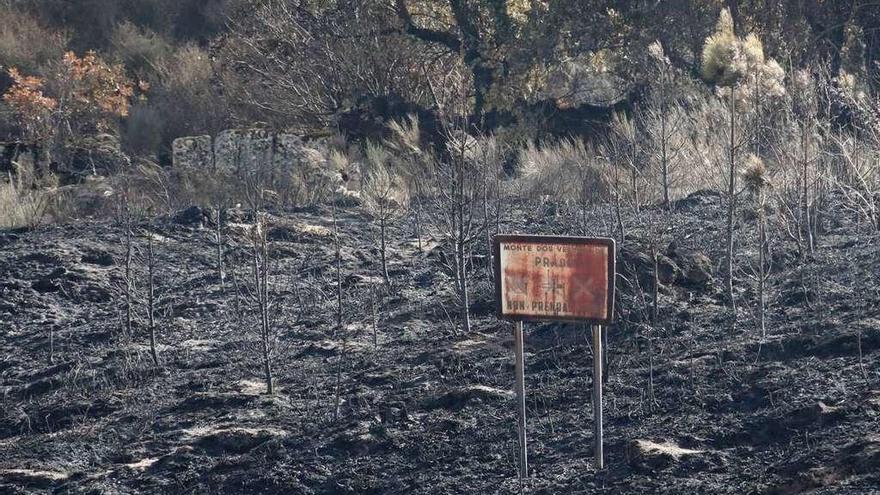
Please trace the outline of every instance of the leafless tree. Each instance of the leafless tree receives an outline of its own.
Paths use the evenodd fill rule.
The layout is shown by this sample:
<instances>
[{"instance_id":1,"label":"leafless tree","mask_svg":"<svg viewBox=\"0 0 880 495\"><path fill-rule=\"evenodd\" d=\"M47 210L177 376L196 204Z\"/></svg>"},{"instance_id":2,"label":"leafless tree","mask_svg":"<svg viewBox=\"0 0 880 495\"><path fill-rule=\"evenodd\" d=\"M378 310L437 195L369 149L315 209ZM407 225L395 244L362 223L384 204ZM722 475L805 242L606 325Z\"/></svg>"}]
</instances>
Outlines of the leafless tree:
<instances>
[{"instance_id":1,"label":"leafless tree","mask_svg":"<svg viewBox=\"0 0 880 495\"><path fill-rule=\"evenodd\" d=\"M656 77L651 88L647 101L638 117L646 135L646 147L651 166L655 168L656 179L660 186L663 207L668 209L670 205L670 191L676 184L675 167L682 159L687 147L686 133L689 122L685 110L677 100L681 97L681 89L675 69L664 53L659 41L649 47L655 66L654 73Z\"/></svg>"},{"instance_id":2,"label":"leafless tree","mask_svg":"<svg viewBox=\"0 0 880 495\"><path fill-rule=\"evenodd\" d=\"M746 114L741 111L734 91L729 87L723 87L718 90L718 96L707 96L694 111L695 129L691 141L693 156L708 169L714 172L714 181L721 188L725 212L724 243L725 247L724 272L727 300L735 319L737 311L734 288L737 208L738 198L742 188L736 179L740 175L745 149L751 141L743 130L745 126Z\"/></svg>"},{"instance_id":3,"label":"leafless tree","mask_svg":"<svg viewBox=\"0 0 880 495\"><path fill-rule=\"evenodd\" d=\"M376 288L372 283L369 288L370 294L370 302L371 320L372 336L374 349L378 347L378 300Z\"/></svg>"},{"instance_id":4,"label":"leafless tree","mask_svg":"<svg viewBox=\"0 0 880 495\"><path fill-rule=\"evenodd\" d=\"M134 271L134 247L133 233L134 215L128 198L128 194L124 192L122 196L121 213L121 225L123 229L123 234L124 258L122 287L124 299L124 325L123 329L125 337L130 339L133 334L135 278Z\"/></svg>"},{"instance_id":5,"label":"leafless tree","mask_svg":"<svg viewBox=\"0 0 880 495\"><path fill-rule=\"evenodd\" d=\"M226 79L226 90L253 118L304 130L332 126L332 115L343 108L353 91L376 97L394 94L406 95L412 101L427 100L425 79L415 76L436 62L446 66L448 56L436 57L436 50L426 50L423 42L403 36L392 5L387 2L353 1L316 8L305 3L286 0L258 1L230 18L228 42L223 44L220 57L237 76Z\"/></svg>"},{"instance_id":6,"label":"leafless tree","mask_svg":"<svg viewBox=\"0 0 880 495\"><path fill-rule=\"evenodd\" d=\"M504 195L502 190L504 173L503 166L506 151L504 146L495 136L485 135L475 137L475 142L469 158L477 169L482 182L481 203L482 222L481 229L485 236L486 242L486 247L489 258L487 265L488 278L492 280L494 276L492 253L493 236L499 232L503 211L503 201Z\"/></svg>"},{"instance_id":7,"label":"leafless tree","mask_svg":"<svg viewBox=\"0 0 880 495\"><path fill-rule=\"evenodd\" d=\"M382 275L386 284L390 284L387 264L386 231L390 222L394 220L406 203L406 191L390 164L392 156L384 149L372 143L368 143L366 150L366 169L363 175L363 187L365 206L379 224L380 258Z\"/></svg>"},{"instance_id":8,"label":"leafless tree","mask_svg":"<svg viewBox=\"0 0 880 495\"><path fill-rule=\"evenodd\" d=\"M146 232L147 244L146 262L147 274L147 314L150 350L154 366L159 367L159 361L157 347L155 313L156 306L155 289L155 271L156 263L154 254L153 239L153 234L150 232Z\"/></svg>"},{"instance_id":9,"label":"leafless tree","mask_svg":"<svg viewBox=\"0 0 880 495\"><path fill-rule=\"evenodd\" d=\"M435 161L429 150L422 149L420 125L417 115L408 115L406 119L391 122L388 127L392 136L384 142L384 146L392 153L400 164L400 173L410 200L409 205L418 249L421 253L423 246L423 219L426 200L430 188L426 183L426 179L432 176L432 171Z\"/></svg>"},{"instance_id":10,"label":"leafless tree","mask_svg":"<svg viewBox=\"0 0 880 495\"><path fill-rule=\"evenodd\" d=\"M622 247L625 239L626 231L623 219L624 198L626 186L623 176L624 172L623 167L618 164L616 157L618 152L617 147L617 141L612 138L604 140L600 158L603 165L603 172L612 194L612 203L614 222L618 235L618 241Z\"/></svg>"},{"instance_id":11,"label":"leafless tree","mask_svg":"<svg viewBox=\"0 0 880 495\"><path fill-rule=\"evenodd\" d=\"M762 161L755 156L751 156L750 161L744 173L744 180L747 189L753 197L753 207L758 235L758 258L755 276L758 286L759 323L762 339L766 337L766 285L768 278L768 244L766 211L767 203L767 190L770 186L766 169Z\"/></svg>"},{"instance_id":12,"label":"leafless tree","mask_svg":"<svg viewBox=\"0 0 880 495\"><path fill-rule=\"evenodd\" d=\"M728 117L728 138L726 142L727 156L727 166L728 174L726 196L727 201L726 224L726 254L725 261L726 271L725 276L727 287L727 294L730 306L736 321L736 304L733 284L734 280L734 225L738 191L736 182L738 161L738 156L742 146L737 133L737 112L735 91L730 87L730 94L726 109Z\"/></svg>"},{"instance_id":13,"label":"leafless tree","mask_svg":"<svg viewBox=\"0 0 880 495\"><path fill-rule=\"evenodd\" d=\"M850 76L843 74L834 79L822 78L822 95L848 110L850 117L848 125L828 128L826 136L830 143L829 152L833 167L825 173L832 186L846 199L841 206L850 210L860 219L865 219L872 231L880 231L880 158L880 103L857 85L859 83Z\"/></svg>"},{"instance_id":14,"label":"leafless tree","mask_svg":"<svg viewBox=\"0 0 880 495\"><path fill-rule=\"evenodd\" d=\"M342 274L341 245L339 233L337 210L334 202L332 209L333 234L335 253L336 285L336 297L337 301L336 320L333 335L343 337L343 343L342 348L337 354L335 375L333 420L336 422L340 416L342 376L342 369L347 349L347 336L344 331L343 324L343 297Z\"/></svg>"},{"instance_id":15,"label":"leafless tree","mask_svg":"<svg viewBox=\"0 0 880 495\"><path fill-rule=\"evenodd\" d=\"M818 117L820 111L819 102L828 99L819 97L816 90L820 83L810 70L804 69L792 74L778 123L773 130L775 135L767 153L777 165L773 189L769 192L773 194L780 209L779 222L785 235L796 244L799 257L803 258L805 254L814 252L818 230L818 205L820 189L824 180L820 167L823 160L822 143L825 132Z\"/></svg>"},{"instance_id":16,"label":"leafless tree","mask_svg":"<svg viewBox=\"0 0 880 495\"><path fill-rule=\"evenodd\" d=\"M617 166L621 166L628 171L630 177L628 187L630 205L635 213L639 212L643 199L644 180L642 168L645 162L643 136L635 119L623 112L616 112L612 121L609 139L611 157Z\"/></svg>"},{"instance_id":17,"label":"leafless tree","mask_svg":"<svg viewBox=\"0 0 880 495\"><path fill-rule=\"evenodd\" d=\"M215 230L216 262L216 267L217 277L222 289L225 290L224 248L223 233L222 227L223 211L222 203L218 203L215 214Z\"/></svg>"},{"instance_id":18,"label":"leafless tree","mask_svg":"<svg viewBox=\"0 0 880 495\"><path fill-rule=\"evenodd\" d=\"M474 138L467 133L468 121L466 110L467 97L461 97L458 102L463 102L451 112L445 114L445 135L447 142L447 151L438 160L432 171L433 197L434 204L432 210L434 225L450 243L453 274L455 289L458 298L460 327L464 333L469 333L471 328L469 305L469 285L472 269L472 243L481 237L480 224L476 216L482 183L480 171L469 157L474 145Z\"/></svg>"},{"instance_id":19,"label":"leafless tree","mask_svg":"<svg viewBox=\"0 0 880 495\"><path fill-rule=\"evenodd\" d=\"M260 328L260 334L264 377L266 384L266 393L272 395L274 391L272 360L274 345L274 337L269 318L271 301L269 287L269 254L265 219L256 211L254 224L250 230L252 279L254 288L253 298L256 304Z\"/></svg>"}]
</instances>

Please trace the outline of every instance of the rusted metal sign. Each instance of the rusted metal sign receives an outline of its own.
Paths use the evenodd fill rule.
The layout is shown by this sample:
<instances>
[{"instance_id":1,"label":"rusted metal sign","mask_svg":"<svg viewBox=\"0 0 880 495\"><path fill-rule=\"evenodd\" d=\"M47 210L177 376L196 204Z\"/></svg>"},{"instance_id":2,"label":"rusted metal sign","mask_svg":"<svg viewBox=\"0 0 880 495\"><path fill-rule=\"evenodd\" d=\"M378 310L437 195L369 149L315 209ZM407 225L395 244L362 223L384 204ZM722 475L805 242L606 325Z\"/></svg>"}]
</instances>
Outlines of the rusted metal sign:
<instances>
[{"instance_id":1,"label":"rusted metal sign","mask_svg":"<svg viewBox=\"0 0 880 495\"><path fill-rule=\"evenodd\" d=\"M494 251L497 311L499 318L511 320L569 320L584 321L602 325L610 324L613 317L615 262L614 240L609 238L515 235L497 235L494 239Z\"/></svg>"},{"instance_id":2,"label":"rusted metal sign","mask_svg":"<svg viewBox=\"0 0 880 495\"><path fill-rule=\"evenodd\" d=\"M576 237L515 235L496 235L493 244L497 312L499 318L514 320L515 386L518 407L519 473L521 478L528 477L523 327L523 320L572 320L592 323L594 367L593 376L593 394L595 461L596 470L604 470L602 411L602 325L610 324L613 319L615 276L615 247L613 239Z\"/></svg>"}]
</instances>

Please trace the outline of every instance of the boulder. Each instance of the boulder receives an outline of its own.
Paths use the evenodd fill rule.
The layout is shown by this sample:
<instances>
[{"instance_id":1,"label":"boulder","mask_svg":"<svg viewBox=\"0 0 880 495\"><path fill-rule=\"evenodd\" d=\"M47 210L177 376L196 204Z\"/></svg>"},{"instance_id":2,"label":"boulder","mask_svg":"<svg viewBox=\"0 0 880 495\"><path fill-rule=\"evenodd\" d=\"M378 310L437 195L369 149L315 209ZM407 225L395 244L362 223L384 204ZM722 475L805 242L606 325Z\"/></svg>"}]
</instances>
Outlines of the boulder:
<instances>
[{"instance_id":1,"label":"boulder","mask_svg":"<svg viewBox=\"0 0 880 495\"><path fill-rule=\"evenodd\" d=\"M828 405L819 400L817 403L805 406L797 409L787 414L783 419L785 426L792 429L796 429L805 428L812 425L827 426L836 422L844 418L847 412L840 407Z\"/></svg>"},{"instance_id":2,"label":"boulder","mask_svg":"<svg viewBox=\"0 0 880 495\"><path fill-rule=\"evenodd\" d=\"M197 206L191 206L174 214L172 218L172 222L179 225L202 226L210 223L211 219L210 212L207 211Z\"/></svg>"},{"instance_id":3,"label":"boulder","mask_svg":"<svg viewBox=\"0 0 880 495\"><path fill-rule=\"evenodd\" d=\"M682 461L697 457L706 451L682 448L675 443L670 441L657 442L641 439L636 439L629 442L626 447L625 456L629 465L635 469L643 471L654 471L668 468Z\"/></svg>"},{"instance_id":4,"label":"boulder","mask_svg":"<svg viewBox=\"0 0 880 495\"><path fill-rule=\"evenodd\" d=\"M448 391L428 402L427 406L430 408L444 408L454 410L459 410L473 403L496 402L501 402L511 400L516 396L512 391L495 388L483 385L471 385L453 389Z\"/></svg>"},{"instance_id":5,"label":"boulder","mask_svg":"<svg viewBox=\"0 0 880 495\"><path fill-rule=\"evenodd\" d=\"M640 286L644 291L652 290L654 265L650 253L636 246L629 244L619 248L619 261L621 273L630 280L637 278ZM658 280L663 285L668 285L674 282L679 278L681 271L674 261L662 254L658 254Z\"/></svg>"},{"instance_id":6,"label":"boulder","mask_svg":"<svg viewBox=\"0 0 880 495\"><path fill-rule=\"evenodd\" d=\"M274 136L270 131L263 129L234 129L224 131L218 134L215 140L213 149L215 166L218 171L228 173L238 173L255 170L269 168L273 165L274 144Z\"/></svg>"},{"instance_id":7,"label":"boulder","mask_svg":"<svg viewBox=\"0 0 880 495\"><path fill-rule=\"evenodd\" d=\"M676 283L685 287L698 288L703 287L711 283L712 279L712 267L710 259L704 254L700 252L681 248L673 241L669 246L666 254L680 269L676 278Z\"/></svg>"},{"instance_id":8,"label":"boulder","mask_svg":"<svg viewBox=\"0 0 880 495\"><path fill-rule=\"evenodd\" d=\"M213 169L213 161L212 138L206 135L200 136L183 137L175 139L172 143L172 165L174 168L195 170L209 169Z\"/></svg>"},{"instance_id":9,"label":"boulder","mask_svg":"<svg viewBox=\"0 0 880 495\"><path fill-rule=\"evenodd\" d=\"M307 149L301 137L297 135L285 133L280 133L275 136L273 160L273 165L275 169L280 170L288 169L296 166L306 161L308 157Z\"/></svg>"},{"instance_id":10,"label":"boulder","mask_svg":"<svg viewBox=\"0 0 880 495\"><path fill-rule=\"evenodd\" d=\"M672 205L675 210L689 210L704 207L715 204L720 204L721 199L721 195L718 191L710 190L699 190L690 194L685 198L673 202Z\"/></svg>"},{"instance_id":11,"label":"boulder","mask_svg":"<svg viewBox=\"0 0 880 495\"><path fill-rule=\"evenodd\" d=\"M242 131L235 129L221 131L215 138L213 144L213 150L214 164L215 168L218 172L231 173L237 170L238 158L242 152L241 147L241 135Z\"/></svg>"}]
</instances>

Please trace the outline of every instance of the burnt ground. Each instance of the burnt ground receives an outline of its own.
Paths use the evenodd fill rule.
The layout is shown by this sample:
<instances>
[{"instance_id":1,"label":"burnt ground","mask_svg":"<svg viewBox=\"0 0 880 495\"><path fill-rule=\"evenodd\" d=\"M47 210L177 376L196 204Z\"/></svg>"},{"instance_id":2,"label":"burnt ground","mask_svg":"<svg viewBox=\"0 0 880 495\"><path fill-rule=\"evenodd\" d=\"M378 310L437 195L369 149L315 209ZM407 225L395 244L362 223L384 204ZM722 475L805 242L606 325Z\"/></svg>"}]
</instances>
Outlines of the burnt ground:
<instances>
[{"instance_id":1,"label":"burnt ground","mask_svg":"<svg viewBox=\"0 0 880 495\"><path fill-rule=\"evenodd\" d=\"M737 232L739 320L734 327L719 278L723 246L722 211L714 196L697 196L680 203L668 222L655 209L626 216L627 235L620 254L619 321L608 333L608 380L605 386L606 471L597 472L592 465L591 354L588 329L576 324L526 324L526 380L531 478L520 484L517 478L511 327L494 319L485 257L478 250L473 295L474 329L465 336L453 331L451 282L437 240L427 239L419 251L407 222L395 225L389 255L393 289L381 285L371 222L354 208L340 212L346 309L344 330L335 331L335 275L330 213L324 208L271 215L273 327L279 332L275 357L276 394L265 396L260 374L257 320L247 297L235 298L231 276L222 285L214 270L213 226L198 213L141 223L136 244L143 253L146 235L153 235L156 254L160 369L149 358L142 296L132 337L122 331L123 244L120 225L107 221L0 234L0 493L384 493L704 493L719 494L880 493L880 237L851 221L826 219L816 252L801 260L774 227L766 338L758 329L753 276L754 231L745 217ZM608 207L559 215L533 207L510 215L502 229L507 232L588 234L609 233L614 224ZM240 289L250 280L245 252L248 215L234 211L228 219L226 254L234 263ZM662 251L659 323L647 326L651 266L645 253L652 239ZM378 293L378 346L373 345L370 304L372 292ZM143 294L143 266L137 261L138 292ZM48 364L50 334L54 336L54 364ZM338 416L334 421L336 386L341 393Z\"/></svg>"}]
</instances>

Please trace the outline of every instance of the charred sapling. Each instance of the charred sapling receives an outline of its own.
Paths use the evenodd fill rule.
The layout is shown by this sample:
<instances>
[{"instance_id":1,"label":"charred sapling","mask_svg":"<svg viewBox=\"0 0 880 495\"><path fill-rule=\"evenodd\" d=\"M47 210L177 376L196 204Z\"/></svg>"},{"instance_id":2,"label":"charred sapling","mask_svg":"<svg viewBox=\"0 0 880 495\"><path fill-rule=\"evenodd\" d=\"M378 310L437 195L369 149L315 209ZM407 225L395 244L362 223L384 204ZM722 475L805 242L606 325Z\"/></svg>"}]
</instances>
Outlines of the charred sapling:
<instances>
[{"instance_id":1,"label":"charred sapling","mask_svg":"<svg viewBox=\"0 0 880 495\"><path fill-rule=\"evenodd\" d=\"M388 127L391 137L383 142L386 149L393 154L396 162L400 164L398 172L409 198L408 204L418 251L422 253L423 245L425 208L427 195L430 190L430 186L427 179L431 177L430 171L434 163L430 153L421 148L421 133L419 121L417 115L409 115L406 119L391 122Z\"/></svg>"},{"instance_id":2,"label":"charred sapling","mask_svg":"<svg viewBox=\"0 0 880 495\"><path fill-rule=\"evenodd\" d=\"M766 169L761 161L756 157L752 156L744 175L744 180L747 188L754 198L754 207L758 238L758 265L755 275L757 279L758 287L759 322L762 339L766 337L766 283L768 279L768 259L767 255L768 247L766 209L766 191L769 187Z\"/></svg>"},{"instance_id":3,"label":"charred sapling","mask_svg":"<svg viewBox=\"0 0 880 495\"><path fill-rule=\"evenodd\" d=\"M257 307L259 320L263 370L266 384L266 392L270 395L274 393L272 358L274 342L269 315L270 310L269 277L269 256L265 220L258 212L255 216L255 223L250 232L252 274L255 291L253 295Z\"/></svg>"},{"instance_id":4,"label":"charred sapling","mask_svg":"<svg viewBox=\"0 0 880 495\"><path fill-rule=\"evenodd\" d=\"M336 312L336 325L334 329L334 335L339 336L344 332L343 323L343 293L341 259L341 243L339 233L337 209L335 203L332 208L333 233L335 252L336 282L337 309ZM338 353L336 361L334 393L334 406L333 417L334 423L339 419L341 403L342 368L346 352L347 342L343 334L343 342L342 351Z\"/></svg>"},{"instance_id":5,"label":"charred sapling","mask_svg":"<svg viewBox=\"0 0 880 495\"><path fill-rule=\"evenodd\" d=\"M365 205L379 227L379 243L380 259L382 276L386 284L391 284L387 266L387 230L390 224L398 215L406 201L406 194L401 182L394 174L391 165L391 155L382 148L369 142L366 149L367 162L363 182Z\"/></svg>"},{"instance_id":6,"label":"charred sapling","mask_svg":"<svg viewBox=\"0 0 880 495\"><path fill-rule=\"evenodd\" d=\"M675 166L680 162L686 147L687 115L678 100L680 87L674 67L663 51L662 45L658 41L649 46L649 52L655 64L654 74L657 78L648 97L647 104L640 118L647 138L647 149L651 166L655 169L654 174L660 187L663 207L668 210L671 205L671 190L677 185L679 178Z\"/></svg>"},{"instance_id":7,"label":"charred sapling","mask_svg":"<svg viewBox=\"0 0 880 495\"><path fill-rule=\"evenodd\" d=\"M716 84L725 117L717 128L723 133L725 159L720 161L724 164L726 212L726 245L725 270L728 300L736 323L737 311L734 290L734 275L735 239L734 235L737 201L740 190L736 180L742 160L743 148L748 147L755 153L762 148L763 110L768 100L781 96L785 91L782 81L785 73L776 61L765 57L761 41L756 36L738 37L734 30L732 17L728 9L723 9L714 33L705 40L702 55L702 72L705 79Z\"/></svg>"},{"instance_id":8,"label":"charred sapling","mask_svg":"<svg viewBox=\"0 0 880 495\"><path fill-rule=\"evenodd\" d=\"M155 268L156 266L154 252L153 235L149 232L146 233L147 241L146 266L147 270L147 314L150 351L154 366L159 367L159 360L157 352L156 323L155 320L156 309L155 286Z\"/></svg>"},{"instance_id":9,"label":"charred sapling","mask_svg":"<svg viewBox=\"0 0 880 495\"><path fill-rule=\"evenodd\" d=\"M432 182L434 189L433 222L436 229L441 232L450 245L453 276L458 303L460 329L466 333L470 333L471 325L469 306L469 282L473 270L472 259L473 242L481 238L480 224L477 217L481 185L481 175L473 160L469 159L474 149L475 139L466 132L468 124L467 105L467 98L465 93L454 100L456 104L452 112L444 112L443 119L447 148L445 153L438 157L432 171Z\"/></svg>"}]
</instances>

